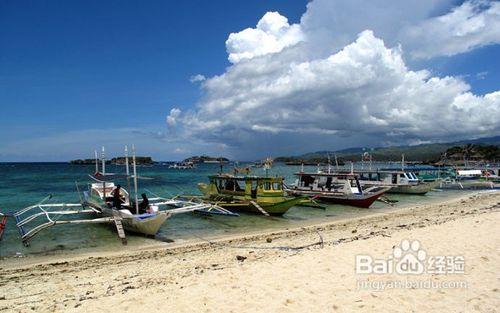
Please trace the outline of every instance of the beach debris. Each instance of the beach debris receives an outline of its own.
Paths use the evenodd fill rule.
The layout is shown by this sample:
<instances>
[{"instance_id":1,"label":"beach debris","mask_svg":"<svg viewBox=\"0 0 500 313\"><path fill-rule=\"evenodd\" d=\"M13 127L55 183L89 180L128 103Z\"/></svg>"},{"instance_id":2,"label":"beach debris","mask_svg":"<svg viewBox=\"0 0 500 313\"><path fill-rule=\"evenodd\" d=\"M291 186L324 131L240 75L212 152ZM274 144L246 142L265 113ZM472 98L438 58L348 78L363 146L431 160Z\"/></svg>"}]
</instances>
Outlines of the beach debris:
<instances>
[{"instance_id":1,"label":"beach debris","mask_svg":"<svg viewBox=\"0 0 500 313\"><path fill-rule=\"evenodd\" d=\"M352 233L357 233L357 229L355 229L350 232Z\"/></svg>"},{"instance_id":2,"label":"beach debris","mask_svg":"<svg viewBox=\"0 0 500 313\"><path fill-rule=\"evenodd\" d=\"M242 262L248 258L244 256L237 255L236 258L237 260Z\"/></svg>"},{"instance_id":3,"label":"beach debris","mask_svg":"<svg viewBox=\"0 0 500 313\"><path fill-rule=\"evenodd\" d=\"M266 238L266 241L267 243L271 243L272 242L272 238Z\"/></svg>"},{"instance_id":4,"label":"beach debris","mask_svg":"<svg viewBox=\"0 0 500 313\"><path fill-rule=\"evenodd\" d=\"M133 286L127 286L121 291L123 295L125 293L129 290L134 289L136 288Z\"/></svg>"}]
</instances>

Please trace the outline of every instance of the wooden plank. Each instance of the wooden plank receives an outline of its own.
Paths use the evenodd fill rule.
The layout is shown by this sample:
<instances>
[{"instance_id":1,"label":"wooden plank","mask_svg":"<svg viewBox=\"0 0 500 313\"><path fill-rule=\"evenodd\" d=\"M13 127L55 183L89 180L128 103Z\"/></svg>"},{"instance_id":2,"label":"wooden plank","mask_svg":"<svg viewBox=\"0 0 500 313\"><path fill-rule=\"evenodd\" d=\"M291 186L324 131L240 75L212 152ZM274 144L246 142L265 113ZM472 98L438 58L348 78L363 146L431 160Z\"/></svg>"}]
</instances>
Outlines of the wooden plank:
<instances>
[{"instance_id":1,"label":"wooden plank","mask_svg":"<svg viewBox=\"0 0 500 313\"><path fill-rule=\"evenodd\" d=\"M264 215L268 217L271 215L267 212L259 205L254 201L250 201L251 204L255 207Z\"/></svg>"},{"instance_id":2,"label":"wooden plank","mask_svg":"<svg viewBox=\"0 0 500 313\"><path fill-rule=\"evenodd\" d=\"M121 238L122 242L122 244L126 245L127 244L127 240L125 234L122 223L122 219L117 212L113 211L113 217L114 221L118 234L119 238Z\"/></svg>"}]
</instances>

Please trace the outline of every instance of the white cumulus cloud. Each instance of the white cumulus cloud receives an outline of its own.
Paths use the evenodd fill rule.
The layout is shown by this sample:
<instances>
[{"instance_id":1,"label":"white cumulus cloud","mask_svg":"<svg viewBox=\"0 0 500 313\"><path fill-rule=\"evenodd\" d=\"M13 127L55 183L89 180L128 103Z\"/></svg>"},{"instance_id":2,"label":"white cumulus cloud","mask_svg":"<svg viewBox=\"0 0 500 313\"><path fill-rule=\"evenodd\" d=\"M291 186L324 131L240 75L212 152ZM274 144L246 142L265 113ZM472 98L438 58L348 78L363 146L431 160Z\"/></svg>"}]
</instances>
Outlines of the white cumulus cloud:
<instances>
[{"instance_id":1,"label":"white cumulus cloud","mask_svg":"<svg viewBox=\"0 0 500 313\"><path fill-rule=\"evenodd\" d=\"M231 33L226 42L226 48L229 54L228 60L233 63L237 63L245 59L250 59L256 56L279 52L284 48L288 46L293 46L304 39L299 24L289 25L287 18L281 15L277 12L267 12L260 20L257 24L256 28L248 28L237 33Z\"/></svg>"},{"instance_id":2,"label":"white cumulus cloud","mask_svg":"<svg viewBox=\"0 0 500 313\"><path fill-rule=\"evenodd\" d=\"M181 110L177 108L172 108L170 111L169 115L167 116L166 121L167 125L171 128L176 126L177 124L177 120L179 117L181 113Z\"/></svg>"},{"instance_id":3,"label":"white cumulus cloud","mask_svg":"<svg viewBox=\"0 0 500 313\"><path fill-rule=\"evenodd\" d=\"M207 79L206 78L205 76L201 74L198 74L190 77L190 82L194 83L197 82L201 82Z\"/></svg>"}]
</instances>

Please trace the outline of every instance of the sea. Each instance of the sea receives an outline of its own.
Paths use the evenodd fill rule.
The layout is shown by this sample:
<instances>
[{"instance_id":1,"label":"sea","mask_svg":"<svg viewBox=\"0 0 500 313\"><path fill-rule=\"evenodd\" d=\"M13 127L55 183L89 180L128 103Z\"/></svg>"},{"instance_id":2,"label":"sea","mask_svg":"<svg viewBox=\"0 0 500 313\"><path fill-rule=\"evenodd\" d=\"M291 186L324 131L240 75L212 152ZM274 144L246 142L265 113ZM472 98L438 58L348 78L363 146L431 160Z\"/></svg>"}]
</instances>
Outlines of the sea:
<instances>
[{"instance_id":1,"label":"sea","mask_svg":"<svg viewBox=\"0 0 500 313\"><path fill-rule=\"evenodd\" d=\"M423 196L415 195L387 195L392 200L398 201L393 206L377 201L368 209L339 205L325 205L324 209L305 207L293 207L282 217L269 218L258 215L241 213L239 217L221 216L202 216L190 213L176 215L167 220L154 239L136 235L127 235L128 242L127 246L123 246L116 233L114 226L103 224L72 224L58 225L44 230L31 239L30 243L27 247L22 244L14 218L9 218L0 245L0 258L13 257L34 257L42 255L73 254L114 250L133 249L153 244L169 245L202 240L208 240L225 236L273 230L283 230L323 222L339 220L381 212L388 212L410 206L442 201L461 195L468 191L446 190L448 191L432 191ZM48 203L79 203L79 191L87 190L90 182L89 174L95 172L94 165L74 165L67 163L0 163L0 212L8 214L38 203L49 195L53 195ZM208 175L216 173L221 170L219 164L199 164L195 169L173 169L163 162L150 166L138 166L138 175L149 178L139 180L139 194L146 190L163 197L200 194L197 187L198 182L208 182ZM275 163L267 174L284 176L287 184L295 182L294 175L301 167ZM124 166L107 165L106 172L124 173ZM251 174L264 175L264 168L254 168ZM317 166L304 166L305 171L317 171ZM234 165L226 165L223 170L230 172ZM246 163L242 163L237 166L244 167Z\"/></svg>"}]
</instances>

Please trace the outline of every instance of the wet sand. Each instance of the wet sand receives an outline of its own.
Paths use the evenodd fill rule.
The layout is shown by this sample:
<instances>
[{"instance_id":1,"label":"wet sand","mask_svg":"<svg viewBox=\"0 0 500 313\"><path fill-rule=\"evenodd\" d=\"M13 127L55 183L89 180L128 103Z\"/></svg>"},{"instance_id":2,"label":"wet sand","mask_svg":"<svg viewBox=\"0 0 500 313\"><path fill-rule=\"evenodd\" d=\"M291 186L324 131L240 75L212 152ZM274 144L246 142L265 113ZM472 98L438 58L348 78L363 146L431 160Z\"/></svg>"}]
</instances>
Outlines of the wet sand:
<instances>
[{"instance_id":1,"label":"wet sand","mask_svg":"<svg viewBox=\"0 0 500 313\"><path fill-rule=\"evenodd\" d=\"M0 311L91 311L106 312L114 310L137 312L149 311L153 312L176 311L232 312L281 311L292 312L315 311L350 312L354 310L367 311L423 311L436 310L442 312L495 312L500 303L500 192L482 192L446 202L421 205L396 211L293 229L189 243L183 245L155 246L129 251L86 255L2 260L0 267ZM419 275L417 279L437 282L450 281L466 282L466 288L436 289L389 289L379 292L372 288L359 290L359 281L408 279L408 275L390 274L380 275L355 273L355 255L368 254L375 258L386 259L403 239L418 240L429 255L459 255L465 258L465 274L438 275L434 274Z\"/></svg>"}]
</instances>

